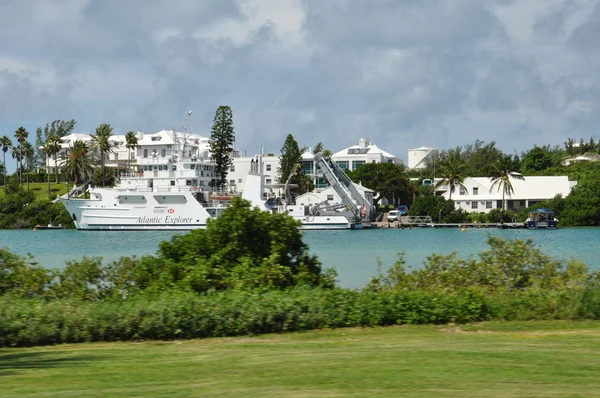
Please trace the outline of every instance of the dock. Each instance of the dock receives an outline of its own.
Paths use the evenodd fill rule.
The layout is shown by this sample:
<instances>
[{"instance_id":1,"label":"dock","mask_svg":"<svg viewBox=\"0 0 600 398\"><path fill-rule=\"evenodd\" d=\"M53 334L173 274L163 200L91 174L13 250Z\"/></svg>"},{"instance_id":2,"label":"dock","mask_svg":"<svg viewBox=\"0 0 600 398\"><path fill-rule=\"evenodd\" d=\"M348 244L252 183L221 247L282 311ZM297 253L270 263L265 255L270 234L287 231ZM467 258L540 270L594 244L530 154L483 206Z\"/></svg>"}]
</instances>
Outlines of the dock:
<instances>
[{"instance_id":1,"label":"dock","mask_svg":"<svg viewBox=\"0 0 600 398\"><path fill-rule=\"evenodd\" d=\"M524 229L528 227L524 224L526 223L516 222L510 222L502 223L498 222L490 223L436 223L432 221L431 217L425 216L404 216L399 220L390 222L385 219L382 221L371 223L371 228L391 228L395 229L426 228L484 228L507 229Z\"/></svg>"}]
</instances>

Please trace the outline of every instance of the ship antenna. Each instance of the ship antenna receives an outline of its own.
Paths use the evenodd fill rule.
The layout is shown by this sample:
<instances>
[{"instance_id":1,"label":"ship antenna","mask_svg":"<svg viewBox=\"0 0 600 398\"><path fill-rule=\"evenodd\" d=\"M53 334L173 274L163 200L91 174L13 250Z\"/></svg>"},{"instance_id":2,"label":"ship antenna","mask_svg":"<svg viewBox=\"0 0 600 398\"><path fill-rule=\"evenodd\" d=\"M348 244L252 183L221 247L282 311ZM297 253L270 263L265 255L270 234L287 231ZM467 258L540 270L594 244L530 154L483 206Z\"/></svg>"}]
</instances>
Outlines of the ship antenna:
<instances>
[{"instance_id":1,"label":"ship antenna","mask_svg":"<svg viewBox=\"0 0 600 398\"><path fill-rule=\"evenodd\" d=\"M186 136L188 121L191 115L192 115L192 110L188 111L183 128L183 137L182 156L182 160L185 156Z\"/></svg>"}]
</instances>

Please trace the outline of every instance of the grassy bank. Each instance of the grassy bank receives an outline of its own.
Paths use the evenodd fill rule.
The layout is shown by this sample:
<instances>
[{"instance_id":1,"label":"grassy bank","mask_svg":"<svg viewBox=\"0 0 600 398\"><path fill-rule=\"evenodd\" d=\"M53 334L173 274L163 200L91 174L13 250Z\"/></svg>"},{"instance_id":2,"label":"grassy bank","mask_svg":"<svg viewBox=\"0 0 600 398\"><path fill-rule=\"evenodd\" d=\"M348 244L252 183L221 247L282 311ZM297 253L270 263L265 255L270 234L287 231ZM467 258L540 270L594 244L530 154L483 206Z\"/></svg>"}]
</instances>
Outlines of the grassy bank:
<instances>
[{"instance_id":1,"label":"grassy bank","mask_svg":"<svg viewBox=\"0 0 600 398\"><path fill-rule=\"evenodd\" d=\"M0 349L0 397L60 396L65 397L99 396L126 397L138 396L155 397L221 396L232 397L380 396L385 397L410 396L450 397L477 396L600 396L600 379L596 376L600 362L600 323L596 322L527 322L475 324L467 326L400 326L370 329L354 328L257 337L158 342L102 343L19 349Z\"/></svg>"},{"instance_id":2,"label":"grassy bank","mask_svg":"<svg viewBox=\"0 0 600 398\"><path fill-rule=\"evenodd\" d=\"M38 200L48 199L48 184L39 182L31 182L29 185L29 190L35 195L35 199ZM59 196L63 195L67 193L67 187L64 183L60 183L50 182L50 194L51 196L55 195ZM5 195L3 186L0 186L0 197L3 197ZM26 192L27 189L27 185L24 181L23 188Z\"/></svg>"}]
</instances>

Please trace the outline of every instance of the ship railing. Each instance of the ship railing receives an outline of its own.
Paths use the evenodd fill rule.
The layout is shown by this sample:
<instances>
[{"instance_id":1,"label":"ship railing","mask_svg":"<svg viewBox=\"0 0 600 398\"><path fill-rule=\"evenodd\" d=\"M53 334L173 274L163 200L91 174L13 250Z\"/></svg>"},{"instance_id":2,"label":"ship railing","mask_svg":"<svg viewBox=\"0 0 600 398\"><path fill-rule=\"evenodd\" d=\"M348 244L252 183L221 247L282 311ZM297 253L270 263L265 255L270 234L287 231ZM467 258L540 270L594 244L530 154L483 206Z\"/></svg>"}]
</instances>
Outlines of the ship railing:
<instances>
[{"instance_id":1,"label":"ship railing","mask_svg":"<svg viewBox=\"0 0 600 398\"><path fill-rule=\"evenodd\" d=\"M188 186L158 187L141 187L137 187L125 188L115 188L119 192L205 192L203 186Z\"/></svg>"}]
</instances>

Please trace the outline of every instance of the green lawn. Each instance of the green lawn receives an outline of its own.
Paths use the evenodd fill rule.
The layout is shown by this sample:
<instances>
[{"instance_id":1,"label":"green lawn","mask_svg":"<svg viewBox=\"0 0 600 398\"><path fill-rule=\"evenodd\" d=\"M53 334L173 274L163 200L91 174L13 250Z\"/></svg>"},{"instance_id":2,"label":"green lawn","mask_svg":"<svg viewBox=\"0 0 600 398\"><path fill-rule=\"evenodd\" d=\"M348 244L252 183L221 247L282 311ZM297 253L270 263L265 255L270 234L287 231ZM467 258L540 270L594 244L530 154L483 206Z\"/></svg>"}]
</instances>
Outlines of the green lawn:
<instances>
[{"instance_id":1,"label":"green lawn","mask_svg":"<svg viewBox=\"0 0 600 398\"><path fill-rule=\"evenodd\" d=\"M102 396L117 397L214 397L306 397L375 396L382 397L423 396L427 397L600 396L600 322L513 322L457 326L403 326L367 329L346 329L254 337L161 342L103 343L17 349L0 349L0 396L30 397L35 396L70 397Z\"/></svg>"},{"instance_id":2,"label":"green lawn","mask_svg":"<svg viewBox=\"0 0 600 398\"><path fill-rule=\"evenodd\" d=\"M30 191L34 192L36 199L48 199L48 186L47 182L41 183L31 183L30 181L29 187ZM67 186L62 182L58 183L50 182L50 190L51 194L55 194L59 196L67 193ZM0 188L0 197L4 195L4 190L2 185ZM24 181L23 186L24 190L27 190L27 185Z\"/></svg>"}]
</instances>

